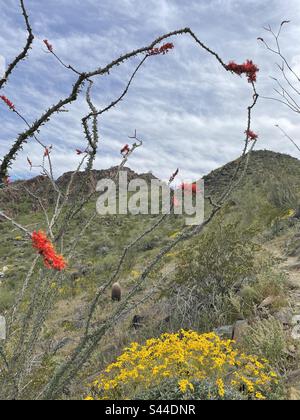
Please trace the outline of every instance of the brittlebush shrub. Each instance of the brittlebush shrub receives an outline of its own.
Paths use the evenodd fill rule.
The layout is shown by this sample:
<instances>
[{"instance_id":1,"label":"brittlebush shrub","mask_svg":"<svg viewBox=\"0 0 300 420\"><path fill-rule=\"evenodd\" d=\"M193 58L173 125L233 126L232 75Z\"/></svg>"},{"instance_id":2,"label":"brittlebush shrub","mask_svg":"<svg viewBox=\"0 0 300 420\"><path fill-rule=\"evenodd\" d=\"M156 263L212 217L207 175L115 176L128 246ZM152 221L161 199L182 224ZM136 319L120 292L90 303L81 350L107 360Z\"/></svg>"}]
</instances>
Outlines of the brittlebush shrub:
<instances>
[{"instance_id":1,"label":"brittlebush shrub","mask_svg":"<svg viewBox=\"0 0 300 420\"><path fill-rule=\"evenodd\" d=\"M255 356L247 355L235 349L233 341L220 339L215 333L202 334L192 331L182 331L175 334L164 334L160 338L148 340L144 346L134 343L112 364L103 373L92 385L87 400L158 399L266 399L278 381L276 373L272 372L266 359L261 360Z\"/></svg>"}]
</instances>

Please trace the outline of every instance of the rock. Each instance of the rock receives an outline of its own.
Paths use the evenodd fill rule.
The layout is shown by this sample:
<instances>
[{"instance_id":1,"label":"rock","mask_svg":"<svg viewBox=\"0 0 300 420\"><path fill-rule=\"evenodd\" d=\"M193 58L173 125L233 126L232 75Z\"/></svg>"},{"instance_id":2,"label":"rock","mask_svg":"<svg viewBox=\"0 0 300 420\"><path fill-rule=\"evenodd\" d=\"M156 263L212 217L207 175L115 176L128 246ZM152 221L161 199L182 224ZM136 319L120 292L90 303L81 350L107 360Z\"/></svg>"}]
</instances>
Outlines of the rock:
<instances>
[{"instance_id":1,"label":"rock","mask_svg":"<svg viewBox=\"0 0 300 420\"><path fill-rule=\"evenodd\" d=\"M232 339L237 342L240 342L243 336L247 330L249 326L249 325L248 321L244 320L240 320L236 322L233 329Z\"/></svg>"},{"instance_id":2,"label":"rock","mask_svg":"<svg viewBox=\"0 0 300 420\"><path fill-rule=\"evenodd\" d=\"M0 340L6 340L6 322L5 317L4 317L0 315Z\"/></svg>"},{"instance_id":3,"label":"rock","mask_svg":"<svg viewBox=\"0 0 300 420\"><path fill-rule=\"evenodd\" d=\"M76 330L83 328L86 324L85 311L80 309L79 309L75 316L74 317L73 325Z\"/></svg>"},{"instance_id":4,"label":"rock","mask_svg":"<svg viewBox=\"0 0 300 420\"><path fill-rule=\"evenodd\" d=\"M286 283L288 287L294 290L295 290L299 289L300 285L299 279L297 278L292 277L294 276L289 275L286 280ZM290 274L290 272L287 272L287 274Z\"/></svg>"},{"instance_id":5,"label":"rock","mask_svg":"<svg viewBox=\"0 0 300 420\"><path fill-rule=\"evenodd\" d=\"M300 400L300 390L297 389L293 387L290 389L289 396L289 400Z\"/></svg>"},{"instance_id":6,"label":"rock","mask_svg":"<svg viewBox=\"0 0 300 420\"><path fill-rule=\"evenodd\" d=\"M293 326L300 325L300 315L294 315L292 318L292 324Z\"/></svg>"},{"instance_id":7,"label":"rock","mask_svg":"<svg viewBox=\"0 0 300 420\"><path fill-rule=\"evenodd\" d=\"M288 350L291 354L295 354L297 351L297 349L295 345L292 344L288 346Z\"/></svg>"},{"instance_id":8,"label":"rock","mask_svg":"<svg viewBox=\"0 0 300 420\"><path fill-rule=\"evenodd\" d=\"M300 324L298 324L295 326L294 327L291 333L291 337L295 340L300 340Z\"/></svg>"},{"instance_id":9,"label":"rock","mask_svg":"<svg viewBox=\"0 0 300 420\"><path fill-rule=\"evenodd\" d=\"M2 272L0 272L0 279L4 278L5 276L6 275Z\"/></svg>"},{"instance_id":10,"label":"rock","mask_svg":"<svg viewBox=\"0 0 300 420\"><path fill-rule=\"evenodd\" d=\"M296 263L288 266L289 270L298 270L296 271L300 270L300 263Z\"/></svg>"},{"instance_id":11,"label":"rock","mask_svg":"<svg viewBox=\"0 0 300 420\"><path fill-rule=\"evenodd\" d=\"M71 339L66 337L60 340L56 343L55 344L53 348L53 354L55 354L60 350L69 344L70 344L74 341Z\"/></svg>"},{"instance_id":12,"label":"rock","mask_svg":"<svg viewBox=\"0 0 300 420\"><path fill-rule=\"evenodd\" d=\"M81 275L80 271L75 270L71 272L70 275L70 279L73 283L74 282L81 277Z\"/></svg>"},{"instance_id":13,"label":"rock","mask_svg":"<svg viewBox=\"0 0 300 420\"><path fill-rule=\"evenodd\" d=\"M258 309L262 309L270 306L274 303L276 302L277 298L278 297L270 296L263 300L263 301L258 307Z\"/></svg>"},{"instance_id":14,"label":"rock","mask_svg":"<svg viewBox=\"0 0 300 420\"><path fill-rule=\"evenodd\" d=\"M142 327L143 327L145 321L145 317L137 315L136 314L133 318L131 326L135 329L137 330L138 329Z\"/></svg>"},{"instance_id":15,"label":"rock","mask_svg":"<svg viewBox=\"0 0 300 420\"><path fill-rule=\"evenodd\" d=\"M214 329L214 332L222 338L225 338L232 339L233 335L233 325L228 325L230 326L224 326Z\"/></svg>"},{"instance_id":16,"label":"rock","mask_svg":"<svg viewBox=\"0 0 300 420\"><path fill-rule=\"evenodd\" d=\"M110 249L108 246L101 246L97 251L99 256L105 256L109 253Z\"/></svg>"},{"instance_id":17,"label":"rock","mask_svg":"<svg viewBox=\"0 0 300 420\"><path fill-rule=\"evenodd\" d=\"M166 324L170 324L172 318L170 317L172 316L168 316L164 318L161 323L162 325Z\"/></svg>"},{"instance_id":18,"label":"rock","mask_svg":"<svg viewBox=\"0 0 300 420\"><path fill-rule=\"evenodd\" d=\"M84 266L79 265L75 267L74 268L70 273L70 278L73 282L82 277L84 277L89 273L89 269L88 268Z\"/></svg>"}]
</instances>

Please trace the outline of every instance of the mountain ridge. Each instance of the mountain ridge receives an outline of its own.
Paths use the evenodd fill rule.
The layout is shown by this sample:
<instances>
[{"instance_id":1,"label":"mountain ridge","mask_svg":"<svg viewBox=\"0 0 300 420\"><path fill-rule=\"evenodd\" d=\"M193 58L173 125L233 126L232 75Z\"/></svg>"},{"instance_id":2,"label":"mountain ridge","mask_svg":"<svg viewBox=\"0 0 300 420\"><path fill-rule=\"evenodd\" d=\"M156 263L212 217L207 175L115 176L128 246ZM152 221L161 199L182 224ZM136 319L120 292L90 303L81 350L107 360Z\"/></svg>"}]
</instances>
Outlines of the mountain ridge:
<instances>
[{"instance_id":1,"label":"mountain ridge","mask_svg":"<svg viewBox=\"0 0 300 420\"><path fill-rule=\"evenodd\" d=\"M31 204L26 210L37 211L39 207L36 198L37 197L48 205L53 205L55 201L55 197L53 186L48 178L42 175L40 175L27 180L19 180L14 182L0 191L0 205L2 209L14 212L26 202ZM288 172L300 177L300 160L287 154L280 153L267 150L258 150L252 152L250 163L246 170L244 178L242 182L246 182L251 178L257 182L262 180L269 176L275 179L282 170L284 177L288 167ZM205 188L208 194L218 196L222 193L231 180L236 168L240 164L240 157L212 171L203 177L205 184ZM88 194L93 192L98 181L104 178L114 178L119 168L118 166L114 166L108 169L93 170L89 173L83 172L78 172L75 176L73 186L70 193L71 196L77 196L79 189L81 194ZM128 175L128 182L135 178L141 178L149 182L153 179L158 179L151 172L145 173L138 173L128 167L123 167ZM58 187L64 192L74 172L70 171L63 174L57 180Z\"/></svg>"}]
</instances>

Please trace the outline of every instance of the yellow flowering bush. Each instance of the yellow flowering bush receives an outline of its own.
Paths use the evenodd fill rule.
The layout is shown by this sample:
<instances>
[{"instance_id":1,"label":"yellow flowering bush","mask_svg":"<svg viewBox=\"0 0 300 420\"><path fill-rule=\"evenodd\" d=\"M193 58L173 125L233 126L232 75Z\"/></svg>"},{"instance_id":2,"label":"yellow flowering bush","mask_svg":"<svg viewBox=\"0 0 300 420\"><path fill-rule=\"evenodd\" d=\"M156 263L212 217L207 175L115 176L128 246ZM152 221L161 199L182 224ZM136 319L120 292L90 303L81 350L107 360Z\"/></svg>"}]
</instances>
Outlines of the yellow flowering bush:
<instances>
[{"instance_id":1,"label":"yellow flowering bush","mask_svg":"<svg viewBox=\"0 0 300 420\"><path fill-rule=\"evenodd\" d=\"M230 340L223 340L214 333L200 334L195 331L182 331L175 334L163 334L160 338L148 340L144 346L133 342L115 362L110 365L92 385L87 399L136 399L140 396L149 394L149 390L171 386L171 382L176 388L176 398L188 399L199 399L199 394L197 390L201 384L206 384L206 398L217 399L227 398L227 389L233 390L243 398L256 399L265 399L272 386L277 383L277 375L271 371L267 361L254 356L247 355L234 348L234 342Z\"/></svg>"}]
</instances>

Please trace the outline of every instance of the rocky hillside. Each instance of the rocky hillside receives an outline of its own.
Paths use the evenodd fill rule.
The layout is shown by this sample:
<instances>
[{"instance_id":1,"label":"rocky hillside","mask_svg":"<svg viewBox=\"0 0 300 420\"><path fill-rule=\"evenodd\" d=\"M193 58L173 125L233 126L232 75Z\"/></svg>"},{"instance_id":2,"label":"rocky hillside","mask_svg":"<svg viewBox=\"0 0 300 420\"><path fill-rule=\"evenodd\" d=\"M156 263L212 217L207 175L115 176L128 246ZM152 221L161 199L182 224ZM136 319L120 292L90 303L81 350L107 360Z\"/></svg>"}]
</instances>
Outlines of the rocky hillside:
<instances>
[{"instance_id":1,"label":"rocky hillside","mask_svg":"<svg viewBox=\"0 0 300 420\"><path fill-rule=\"evenodd\" d=\"M48 178L44 176L38 176L25 181L18 181L11 184L0 192L0 208L14 214L22 213L22 211L39 211L40 207L37 201L37 196L45 206L53 205L56 195L53 190L53 186ZM79 194L83 196L88 195L94 191L98 181L102 179L114 179L118 171L118 167L111 167L110 169L104 170L94 170L87 174L84 172L80 172L75 175L70 192L71 199ZM64 193L68 186L73 175L73 172L67 172L57 179L57 187ZM126 166L123 170L127 172L129 182L133 179L140 178L150 182L152 178L156 178L150 173L142 174L138 174Z\"/></svg>"},{"instance_id":2,"label":"rocky hillside","mask_svg":"<svg viewBox=\"0 0 300 420\"><path fill-rule=\"evenodd\" d=\"M299 310L299 282L300 250L299 239L300 223L297 215L300 199L300 161L290 156L267 151L258 151L253 153L249 167L239 187L214 221L200 236L184 242L168 253L145 283L134 300L133 310L126 316L122 317L105 338L80 376L66 392L65 398L80 398L84 392L84 386L117 357L131 341L143 342L164 332L178 331L182 328L204 332L214 330L230 339L233 333L243 351L267 358L281 377L285 395L292 386L294 395L300 390L300 380L297 376L300 358L300 345L295 336L295 320ZM53 373L53 368L72 352L84 332L86 307L92 301L99 286L105 283L117 265L125 247L156 222L154 216L98 216L81 236L80 226L96 209L92 202L73 222L69 230L71 239L77 235L79 241L57 292L55 307L48 315L39 343L45 357L40 361L42 368L34 379L37 384ZM0 281L0 314L5 314L12 305L34 256L28 240L7 222L1 221L0 270L3 275ZM31 180L15 183L0 191L0 207L16 215L17 221L31 230L45 227L44 215L34 197L39 197L47 205L53 202L52 186L44 177L38 177ZM118 277L125 298L130 293L143 270L162 248L176 238L183 228L183 219L172 214L155 230L141 239L128 254ZM228 185L239 161L233 161L205 176L206 192L219 196ZM90 192L100 178L114 177L117 167L105 171L93 171L91 177L86 178L84 173L77 174L72 195L76 195L81 184L84 192ZM110 301L110 289L101 297L98 311L93 321L97 327L118 305ZM72 174L67 172L57 181L61 189L65 190ZM152 174L139 175L127 168L129 180L138 176L150 181ZM66 235L64 246L68 250L70 236ZM32 390L28 388L26 397L33 398ZM275 396L270 394L270 398L283 395L280 388ZM241 326L245 336L236 329Z\"/></svg>"}]
</instances>

